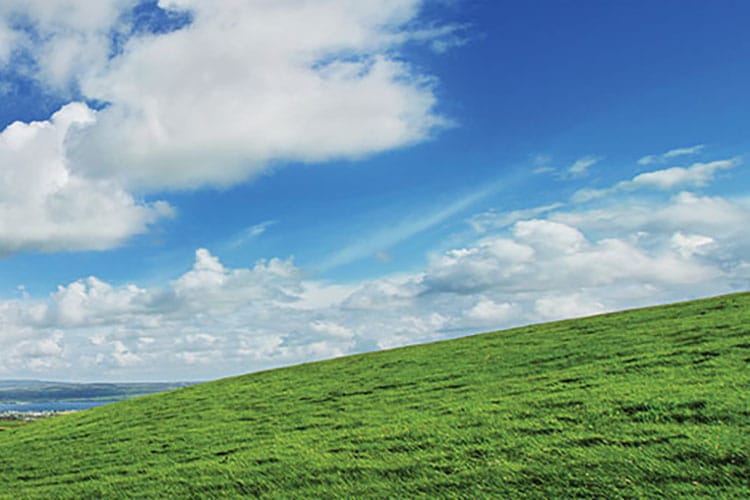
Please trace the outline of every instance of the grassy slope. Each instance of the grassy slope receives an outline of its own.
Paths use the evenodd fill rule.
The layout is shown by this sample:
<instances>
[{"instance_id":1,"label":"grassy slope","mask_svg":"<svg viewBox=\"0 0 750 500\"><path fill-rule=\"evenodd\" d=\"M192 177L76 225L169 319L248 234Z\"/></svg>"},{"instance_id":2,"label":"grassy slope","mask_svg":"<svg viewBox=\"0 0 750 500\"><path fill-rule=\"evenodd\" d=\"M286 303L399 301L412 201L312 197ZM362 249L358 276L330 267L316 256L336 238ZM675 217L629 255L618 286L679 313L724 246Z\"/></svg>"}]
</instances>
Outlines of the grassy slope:
<instances>
[{"instance_id":1,"label":"grassy slope","mask_svg":"<svg viewBox=\"0 0 750 500\"><path fill-rule=\"evenodd\" d=\"M101 496L196 497L236 495L329 496L540 496L586 496L617 497L699 495L710 497L750 497L750 293L689 303L535 326L265 372L204 384L161 395L149 396L0 432L0 497Z\"/></svg>"}]
</instances>

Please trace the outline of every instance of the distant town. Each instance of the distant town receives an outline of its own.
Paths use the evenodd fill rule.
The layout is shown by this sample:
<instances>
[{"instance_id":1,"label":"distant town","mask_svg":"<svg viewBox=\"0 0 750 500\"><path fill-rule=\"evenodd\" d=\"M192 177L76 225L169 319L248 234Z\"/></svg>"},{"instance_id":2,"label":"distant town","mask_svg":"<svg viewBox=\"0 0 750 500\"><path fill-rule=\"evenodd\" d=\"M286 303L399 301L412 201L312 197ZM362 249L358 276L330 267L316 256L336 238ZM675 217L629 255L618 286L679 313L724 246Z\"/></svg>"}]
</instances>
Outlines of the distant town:
<instances>
[{"instance_id":1,"label":"distant town","mask_svg":"<svg viewBox=\"0 0 750 500\"><path fill-rule=\"evenodd\" d=\"M134 397L168 391L191 385L186 382L162 383L75 383L27 380L0 381L0 421L30 421L65 413L75 412Z\"/></svg>"}]
</instances>

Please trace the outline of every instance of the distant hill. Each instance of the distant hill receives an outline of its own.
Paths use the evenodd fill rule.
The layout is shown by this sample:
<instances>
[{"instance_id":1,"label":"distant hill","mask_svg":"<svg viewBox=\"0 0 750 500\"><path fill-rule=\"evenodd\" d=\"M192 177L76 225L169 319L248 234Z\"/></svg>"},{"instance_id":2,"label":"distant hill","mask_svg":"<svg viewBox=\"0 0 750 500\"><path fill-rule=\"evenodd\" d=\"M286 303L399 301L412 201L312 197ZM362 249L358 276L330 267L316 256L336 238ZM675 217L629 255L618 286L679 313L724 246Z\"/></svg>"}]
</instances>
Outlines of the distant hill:
<instances>
[{"instance_id":1,"label":"distant hill","mask_svg":"<svg viewBox=\"0 0 750 500\"><path fill-rule=\"evenodd\" d=\"M171 392L133 399L0 432L0 498L109 498L113 497L192 498L237 496L332 497L592 498L671 498L697 496L708 498L750 498L750 293L540 325L274 370L197 385Z\"/></svg>"},{"instance_id":2,"label":"distant hill","mask_svg":"<svg viewBox=\"0 0 750 500\"><path fill-rule=\"evenodd\" d=\"M30 403L56 401L76 401L117 400L166 391L188 386L188 383L73 383L27 380L7 380L0 382L0 403Z\"/></svg>"}]
</instances>

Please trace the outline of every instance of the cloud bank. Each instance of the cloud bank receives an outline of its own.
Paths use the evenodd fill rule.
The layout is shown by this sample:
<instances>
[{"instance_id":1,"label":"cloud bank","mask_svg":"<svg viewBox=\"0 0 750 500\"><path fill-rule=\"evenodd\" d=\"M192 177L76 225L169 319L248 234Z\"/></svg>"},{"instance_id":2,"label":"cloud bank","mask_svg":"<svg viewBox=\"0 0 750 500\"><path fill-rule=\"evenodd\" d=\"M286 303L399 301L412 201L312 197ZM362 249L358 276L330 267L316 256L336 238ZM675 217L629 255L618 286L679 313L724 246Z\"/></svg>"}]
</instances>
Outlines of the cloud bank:
<instances>
[{"instance_id":1,"label":"cloud bank","mask_svg":"<svg viewBox=\"0 0 750 500\"><path fill-rule=\"evenodd\" d=\"M197 249L193 267L172 281L157 286L113 285L92 276L61 286L46 299L24 298L0 301L0 376L53 376L74 373L79 379L132 378L133 373L144 379L204 379L352 353L442 339L480 331L748 289L750 285L750 237L744 229L750 226L750 198L723 198L689 191L676 191L666 198L615 197L589 205L555 203L538 209L483 213L468 220L475 231L463 244L433 254L421 271L346 284L329 283L311 278L289 258L262 260L247 268L229 268L207 249Z\"/></svg>"}]
</instances>

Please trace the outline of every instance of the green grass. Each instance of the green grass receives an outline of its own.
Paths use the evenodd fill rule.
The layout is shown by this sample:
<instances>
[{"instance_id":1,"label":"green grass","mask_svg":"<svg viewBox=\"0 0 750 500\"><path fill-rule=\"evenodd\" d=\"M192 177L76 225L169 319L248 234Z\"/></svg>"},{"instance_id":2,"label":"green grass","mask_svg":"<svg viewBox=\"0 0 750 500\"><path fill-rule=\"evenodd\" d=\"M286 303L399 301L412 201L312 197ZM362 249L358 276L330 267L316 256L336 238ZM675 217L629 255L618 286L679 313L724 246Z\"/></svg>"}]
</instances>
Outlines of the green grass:
<instances>
[{"instance_id":1,"label":"green grass","mask_svg":"<svg viewBox=\"0 0 750 500\"><path fill-rule=\"evenodd\" d=\"M0 497L194 497L256 496L287 497L576 497L623 498L697 496L708 498L750 498L750 293L541 325L275 370L203 384L168 393L135 399L0 432Z\"/></svg>"},{"instance_id":2,"label":"green grass","mask_svg":"<svg viewBox=\"0 0 750 500\"><path fill-rule=\"evenodd\" d=\"M31 422L20 420L10 420L0 419L0 431L4 431L13 429L27 425L27 424Z\"/></svg>"}]
</instances>

